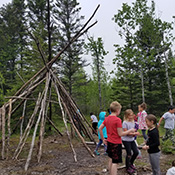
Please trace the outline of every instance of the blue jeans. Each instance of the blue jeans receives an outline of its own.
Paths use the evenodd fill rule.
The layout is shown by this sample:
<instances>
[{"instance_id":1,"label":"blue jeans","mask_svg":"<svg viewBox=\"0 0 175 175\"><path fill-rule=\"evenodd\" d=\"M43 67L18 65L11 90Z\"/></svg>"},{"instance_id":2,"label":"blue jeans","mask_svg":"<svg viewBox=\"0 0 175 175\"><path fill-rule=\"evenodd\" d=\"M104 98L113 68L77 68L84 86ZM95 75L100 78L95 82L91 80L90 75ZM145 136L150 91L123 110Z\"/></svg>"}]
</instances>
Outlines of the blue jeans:
<instances>
[{"instance_id":1,"label":"blue jeans","mask_svg":"<svg viewBox=\"0 0 175 175\"><path fill-rule=\"evenodd\" d=\"M147 140L148 136L147 138L146 131L146 129L142 129L141 132L142 130L142 134L145 140Z\"/></svg>"},{"instance_id":2,"label":"blue jeans","mask_svg":"<svg viewBox=\"0 0 175 175\"><path fill-rule=\"evenodd\" d=\"M99 139L99 141L97 145L95 150L97 151L99 147L100 147L103 142L102 139ZM104 150L106 153L107 147L107 145L104 144Z\"/></svg>"}]
</instances>

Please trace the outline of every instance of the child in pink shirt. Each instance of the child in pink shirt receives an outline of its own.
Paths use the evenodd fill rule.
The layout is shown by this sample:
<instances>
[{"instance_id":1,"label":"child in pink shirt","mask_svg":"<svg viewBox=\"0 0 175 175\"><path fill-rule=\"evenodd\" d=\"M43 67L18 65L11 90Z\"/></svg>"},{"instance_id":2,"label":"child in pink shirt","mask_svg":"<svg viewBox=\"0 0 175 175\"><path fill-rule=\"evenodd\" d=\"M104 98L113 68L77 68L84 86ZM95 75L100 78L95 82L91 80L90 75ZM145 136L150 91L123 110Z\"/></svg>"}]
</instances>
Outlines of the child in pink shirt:
<instances>
[{"instance_id":1,"label":"child in pink shirt","mask_svg":"<svg viewBox=\"0 0 175 175\"><path fill-rule=\"evenodd\" d=\"M138 116L139 129L141 129L142 133L143 136L146 141L147 139L146 130L148 129L146 123L145 119L147 115L147 112L145 111L147 107L146 103L143 103L139 105L138 108L139 111Z\"/></svg>"}]
</instances>

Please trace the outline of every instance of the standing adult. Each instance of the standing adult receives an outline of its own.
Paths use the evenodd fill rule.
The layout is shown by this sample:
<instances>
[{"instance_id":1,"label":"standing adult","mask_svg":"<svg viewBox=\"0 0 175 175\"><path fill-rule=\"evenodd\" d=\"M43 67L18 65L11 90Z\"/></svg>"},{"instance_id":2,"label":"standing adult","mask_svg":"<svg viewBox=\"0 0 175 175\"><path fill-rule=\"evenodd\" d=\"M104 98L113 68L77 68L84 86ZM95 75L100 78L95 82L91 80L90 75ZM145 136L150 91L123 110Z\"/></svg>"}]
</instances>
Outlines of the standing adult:
<instances>
[{"instance_id":1,"label":"standing adult","mask_svg":"<svg viewBox=\"0 0 175 175\"><path fill-rule=\"evenodd\" d=\"M93 129L92 132L92 134L97 134L97 130L98 120L96 116L95 116L93 112L91 112L90 115Z\"/></svg>"}]
</instances>

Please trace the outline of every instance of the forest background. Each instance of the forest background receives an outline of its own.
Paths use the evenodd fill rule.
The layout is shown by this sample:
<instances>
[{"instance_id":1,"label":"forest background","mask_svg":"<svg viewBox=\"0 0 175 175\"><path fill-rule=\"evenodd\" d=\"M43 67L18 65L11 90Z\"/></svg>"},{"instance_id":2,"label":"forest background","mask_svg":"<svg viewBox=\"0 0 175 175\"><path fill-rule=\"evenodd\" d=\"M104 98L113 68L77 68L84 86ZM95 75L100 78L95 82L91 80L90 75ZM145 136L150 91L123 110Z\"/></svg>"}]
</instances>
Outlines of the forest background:
<instances>
[{"instance_id":1,"label":"forest background","mask_svg":"<svg viewBox=\"0 0 175 175\"><path fill-rule=\"evenodd\" d=\"M174 35L173 37L174 27L174 23L163 21L156 14L154 1L149 2L146 0L136 0L130 5L123 3L121 9L116 9L117 13L113 17L112 21L117 25L118 29L115 33L122 38L124 45L115 45L115 56L113 59L113 63L117 69L110 72L106 72L104 59L108 52L104 47L104 43L103 38L93 36L85 35L72 44L61 56L52 68L64 84L66 89L76 102L82 113L89 116L89 112L93 112L97 115L102 110L107 110L111 102L115 100L119 101L123 106L122 111L130 107L137 114L137 105L145 101L148 106L148 113L152 113L159 117L166 111L168 105L173 104L175 91L175 59L173 49ZM77 32L83 24L85 18L81 14L81 8L79 4L76 0L25 0L12 0L12 2L2 6L0 9L0 105L3 105L8 99L7 97L13 96L18 89L37 72L66 45ZM59 104L52 103L49 108L53 121L56 115L61 115ZM88 65L85 54L91 55L92 61L92 76L89 77L85 70ZM42 60L33 36L39 41L48 60ZM31 100L27 101L26 120L27 124L27 117L33 112L29 110L36 104ZM13 117L14 121L21 116L22 109L19 109ZM36 97L42 87L38 87L32 97ZM52 101L56 101L56 94L52 88Z\"/></svg>"}]
</instances>

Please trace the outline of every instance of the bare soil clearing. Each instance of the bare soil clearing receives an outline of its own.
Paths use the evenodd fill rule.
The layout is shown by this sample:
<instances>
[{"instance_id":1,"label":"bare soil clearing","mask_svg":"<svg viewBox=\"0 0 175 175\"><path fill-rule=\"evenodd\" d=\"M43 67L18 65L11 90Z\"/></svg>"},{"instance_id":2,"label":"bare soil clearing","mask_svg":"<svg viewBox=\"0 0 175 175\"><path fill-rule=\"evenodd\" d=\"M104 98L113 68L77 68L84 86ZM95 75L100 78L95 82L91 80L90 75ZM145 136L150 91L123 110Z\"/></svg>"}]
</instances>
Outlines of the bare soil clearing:
<instances>
[{"instance_id":1,"label":"bare soil clearing","mask_svg":"<svg viewBox=\"0 0 175 175\"><path fill-rule=\"evenodd\" d=\"M65 136L61 138L59 137L52 136L45 138L44 142L43 153L40 163L37 163L36 154L36 146L35 148L29 168L27 172L24 171L24 168L29 148L30 147L26 146L26 153L22 153L18 160L12 160L10 157L9 160L0 160L0 175L25 175L23 174L30 175L108 175L109 173L104 171L107 169L108 156L102 154L104 151L102 146L99 150L100 154L101 155L94 158L90 156L90 155L83 145L76 139L73 140L74 147L77 154L77 158L78 162L74 162L73 155L71 150L67 141L67 137ZM137 159L135 162L137 169L137 175L151 175L151 168L149 162L148 155L146 151L142 150L142 159ZM167 169L171 167L171 163L175 156L171 154L165 155L161 153L161 167L162 175L165 174ZM128 174L125 172L125 168L118 170L118 175L123 175ZM123 163L118 166L124 165L125 150L123 150ZM93 151L96 145L88 145ZM14 145L13 145L11 150L13 150Z\"/></svg>"}]
</instances>

